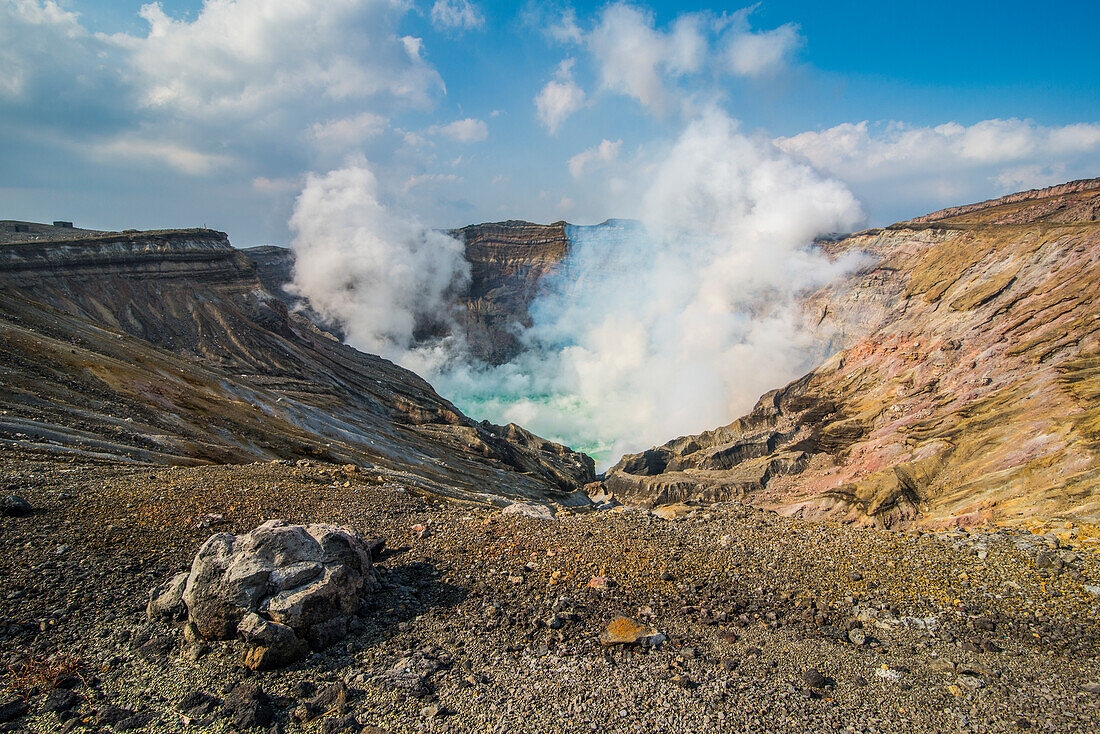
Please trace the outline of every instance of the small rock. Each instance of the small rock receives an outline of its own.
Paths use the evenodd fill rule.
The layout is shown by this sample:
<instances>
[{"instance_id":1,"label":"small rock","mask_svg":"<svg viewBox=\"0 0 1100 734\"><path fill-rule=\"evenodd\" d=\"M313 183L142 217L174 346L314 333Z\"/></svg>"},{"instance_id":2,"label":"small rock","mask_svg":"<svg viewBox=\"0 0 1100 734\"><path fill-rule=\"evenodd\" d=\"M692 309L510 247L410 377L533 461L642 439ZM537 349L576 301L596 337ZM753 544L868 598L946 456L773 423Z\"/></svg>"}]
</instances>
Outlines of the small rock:
<instances>
[{"instance_id":1,"label":"small rock","mask_svg":"<svg viewBox=\"0 0 1100 734\"><path fill-rule=\"evenodd\" d=\"M348 715L340 717L328 717L323 720L321 728L321 734L343 734L349 732L361 732L361 726L353 715Z\"/></svg>"},{"instance_id":2,"label":"small rock","mask_svg":"<svg viewBox=\"0 0 1100 734\"><path fill-rule=\"evenodd\" d=\"M952 661L944 658L936 658L929 665L929 669L935 672L951 674L955 673L956 667Z\"/></svg>"},{"instance_id":3,"label":"small rock","mask_svg":"<svg viewBox=\"0 0 1100 734\"><path fill-rule=\"evenodd\" d=\"M850 581L855 582L861 581L864 578L862 573L854 570L849 572L848 576Z\"/></svg>"},{"instance_id":4,"label":"small rock","mask_svg":"<svg viewBox=\"0 0 1100 734\"><path fill-rule=\"evenodd\" d=\"M56 688L49 692L43 701L42 706L45 710L56 713L64 713L78 706L81 702L81 697L71 690Z\"/></svg>"},{"instance_id":5,"label":"small rock","mask_svg":"<svg viewBox=\"0 0 1100 734\"><path fill-rule=\"evenodd\" d=\"M254 613L248 613L238 625L238 635L251 646L244 656L244 665L253 670L271 670L288 665L306 656L309 651L307 646L290 627L264 619Z\"/></svg>"},{"instance_id":6,"label":"small rock","mask_svg":"<svg viewBox=\"0 0 1100 734\"><path fill-rule=\"evenodd\" d=\"M5 497L0 501L0 515L12 517L22 517L27 516L33 513L34 509L30 503L18 495L13 494Z\"/></svg>"},{"instance_id":7,"label":"small rock","mask_svg":"<svg viewBox=\"0 0 1100 734\"><path fill-rule=\"evenodd\" d=\"M233 688L225 699L224 706L228 710L231 722L238 728L245 729L261 726L268 726L273 721L273 712L267 695L255 682L243 681Z\"/></svg>"},{"instance_id":8,"label":"small rock","mask_svg":"<svg viewBox=\"0 0 1100 734\"><path fill-rule=\"evenodd\" d=\"M222 704L221 700L209 694L196 690L184 697L176 706L177 710L186 717L194 720L212 718L217 712Z\"/></svg>"},{"instance_id":9,"label":"small rock","mask_svg":"<svg viewBox=\"0 0 1100 734\"><path fill-rule=\"evenodd\" d=\"M174 638L168 635L163 635L152 638L136 649L137 656L148 662L153 663L164 661L175 647L175 642Z\"/></svg>"},{"instance_id":10,"label":"small rock","mask_svg":"<svg viewBox=\"0 0 1100 734\"><path fill-rule=\"evenodd\" d=\"M97 721L101 724L105 724L116 728L119 723L127 720L134 716L135 712L134 710L112 705L107 705L99 710L96 717Z\"/></svg>"},{"instance_id":11,"label":"small rock","mask_svg":"<svg viewBox=\"0 0 1100 734\"><path fill-rule=\"evenodd\" d=\"M815 668L811 668L803 672L802 677L803 681L808 687L818 689L825 688L828 682L826 678L820 671Z\"/></svg>"},{"instance_id":12,"label":"small rock","mask_svg":"<svg viewBox=\"0 0 1100 734\"><path fill-rule=\"evenodd\" d=\"M28 705L22 700L17 698L6 702L0 705L0 723L7 723L15 720L26 714L29 709Z\"/></svg>"},{"instance_id":13,"label":"small rock","mask_svg":"<svg viewBox=\"0 0 1100 734\"><path fill-rule=\"evenodd\" d=\"M627 617L620 616L611 621L599 636L600 643L606 646L621 644L633 644L658 634L654 628L643 625L634 620Z\"/></svg>"},{"instance_id":14,"label":"small rock","mask_svg":"<svg viewBox=\"0 0 1100 734\"><path fill-rule=\"evenodd\" d=\"M538 504L517 502L507 506L501 510L501 515L515 515L548 520L554 519L554 515L548 507Z\"/></svg>"},{"instance_id":15,"label":"small rock","mask_svg":"<svg viewBox=\"0 0 1100 734\"><path fill-rule=\"evenodd\" d=\"M613 580L605 576L595 576L587 583L587 587L599 591L608 591L614 584Z\"/></svg>"},{"instance_id":16,"label":"small rock","mask_svg":"<svg viewBox=\"0 0 1100 734\"><path fill-rule=\"evenodd\" d=\"M866 642L867 636L865 631L861 628L854 628L848 631L847 636L848 640L853 644L858 645L862 645Z\"/></svg>"},{"instance_id":17,"label":"small rock","mask_svg":"<svg viewBox=\"0 0 1100 734\"><path fill-rule=\"evenodd\" d=\"M1083 684L1079 687L1084 692L1096 695L1100 695L1100 683L1094 682L1090 682Z\"/></svg>"}]
</instances>

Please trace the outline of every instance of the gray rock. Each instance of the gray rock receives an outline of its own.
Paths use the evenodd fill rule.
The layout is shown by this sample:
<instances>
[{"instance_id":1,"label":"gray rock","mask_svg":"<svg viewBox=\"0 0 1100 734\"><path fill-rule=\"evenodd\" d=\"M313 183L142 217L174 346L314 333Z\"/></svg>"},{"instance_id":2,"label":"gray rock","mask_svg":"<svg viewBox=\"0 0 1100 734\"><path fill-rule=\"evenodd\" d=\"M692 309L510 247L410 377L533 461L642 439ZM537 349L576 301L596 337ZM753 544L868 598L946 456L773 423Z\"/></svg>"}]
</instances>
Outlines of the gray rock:
<instances>
[{"instance_id":1,"label":"gray rock","mask_svg":"<svg viewBox=\"0 0 1100 734\"><path fill-rule=\"evenodd\" d=\"M346 635L348 618L357 613L362 596L378 588L367 542L349 530L327 525L293 525L274 519L243 535L220 533L211 536L198 551L189 572L178 575L152 592L147 610L149 618L176 624L186 624L191 636L197 639L231 639L240 635L251 645L245 663L257 670L287 665L305 654L307 639L319 650Z\"/></svg>"},{"instance_id":2,"label":"gray rock","mask_svg":"<svg viewBox=\"0 0 1100 734\"><path fill-rule=\"evenodd\" d=\"M29 706L21 699L16 698L0 704L0 723L7 723L15 720L23 716L29 710Z\"/></svg>"},{"instance_id":3,"label":"gray rock","mask_svg":"<svg viewBox=\"0 0 1100 734\"><path fill-rule=\"evenodd\" d=\"M308 652L308 648L290 627L264 619L255 613L248 613L238 625L238 633L243 640L251 646L244 658L245 665L254 670L271 670L286 666L304 657Z\"/></svg>"},{"instance_id":4,"label":"gray rock","mask_svg":"<svg viewBox=\"0 0 1100 734\"><path fill-rule=\"evenodd\" d=\"M825 677L818 669L812 668L805 671L802 676L804 682L809 688L822 689L829 683Z\"/></svg>"},{"instance_id":5,"label":"gray rock","mask_svg":"<svg viewBox=\"0 0 1100 734\"><path fill-rule=\"evenodd\" d=\"M222 704L221 700L207 693L196 690L186 696L175 706L179 712L190 719L210 719L216 716L220 709Z\"/></svg>"},{"instance_id":6,"label":"gray rock","mask_svg":"<svg viewBox=\"0 0 1100 734\"><path fill-rule=\"evenodd\" d=\"M516 502L500 510L502 515L517 515L541 519L553 520L554 516L550 509L546 506L537 504Z\"/></svg>"},{"instance_id":7,"label":"gray rock","mask_svg":"<svg viewBox=\"0 0 1100 734\"><path fill-rule=\"evenodd\" d=\"M163 584L153 589L147 607L147 615L149 619L174 624L181 623L187 619L187 609L183 602L183 593L189 576L189 572L182 572Z\"/></svg>"}]
</instances>

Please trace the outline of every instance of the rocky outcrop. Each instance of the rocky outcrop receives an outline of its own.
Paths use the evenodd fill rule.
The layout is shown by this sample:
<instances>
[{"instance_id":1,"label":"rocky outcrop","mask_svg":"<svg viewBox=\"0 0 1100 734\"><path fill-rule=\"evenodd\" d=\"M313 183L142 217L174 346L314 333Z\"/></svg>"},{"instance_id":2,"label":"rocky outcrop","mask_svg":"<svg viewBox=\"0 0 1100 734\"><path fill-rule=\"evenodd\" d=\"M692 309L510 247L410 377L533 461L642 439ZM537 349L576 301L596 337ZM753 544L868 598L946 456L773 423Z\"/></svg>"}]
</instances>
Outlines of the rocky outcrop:
<instances>
[{"instance_id":1,"label":"rocky outcrop","mask_svg":"<svg viewBox=\"0 0 1100 734\"><path fill-rule=\"evenodd\" d=\"M270 520L244 536L221 533L211 536L199 550L189 570L152 591L147 612L151 619L188 625L188 635L207 640L224 640L239 637L251 646L244 660L253 669L279 668L304 656L309 648L322 649L344 637L351 617L357 613L362 596L377 588L368 545L352 531L327 525L292 525L280 520Z\"/></svg>"},{"instance_id":2,"label":"rocky outcrop","mask_svg":"<svg viewBox=\"0 0 1100 734\"><path fill-rule=\"evenodd\" d=\"M764 396L750 414L727 426L625 457L607 473L606 486L621 498L652 505L685 500L719 501L734 498L790 514L885 526L1026 522L1035 517L1100 518L1100 224L1088 218L1082 222L1052 221L1048 212L1090 212L1098 192L1095 180L948 211L947 218L871 230L823 245L833 255L854 250L866 253L866 265L846 280L806 297L807 321L836 352L809 375Z\"/></svg>"},{"instance_id":3,"label":"rocky outcrop","mask_svg":"<svg viewBox=\"0 0 1100 734\"><path fill-rule=\"evenodd\" d=\"M471 267L470 287L461 298L465 307L460 317L467 341L474 356L490 364L502 364L515 356L520 348L518 337L520 330L531 325L528 308L537 294L539 281L567 256L570 246L564 221L542 226L518 220L467 226L451 233L465 243L465 256Z\"/></svg>"},{"instance_id":4,"label":"rocky outcrop","mask_svg":"<svg viewBox=\"0 0 1100 734\"><path fill-rule=\"evenodd\" d=\"M1100 219L1100 178L1079 180L1041 189L1034 189L1017 193L975 204L948 208L910 220L912 224L940 221L998 224L1046 222L1093 222Z\"/></svg>"},{"instance_id":5,"label":"rocky outcrop","mask_svg":"<svg viewBox=\"0 0 1100 734\"><path fill-rule=\"evenodd\" d=\"M594 476L590 458L513 429L474 422L441 397L421 378L383 359L344 346L265 289L251 260L231 246L223 233L211 230L174 230L161 232L96 234L83 239L0 243L0 366L6 371L0 390L0 444L90 456L173 463L234 463L276 458L311 458L369 466L381 472L397 472L425 491L479 501L562 500Z\"/></svg>"}]
</instances>

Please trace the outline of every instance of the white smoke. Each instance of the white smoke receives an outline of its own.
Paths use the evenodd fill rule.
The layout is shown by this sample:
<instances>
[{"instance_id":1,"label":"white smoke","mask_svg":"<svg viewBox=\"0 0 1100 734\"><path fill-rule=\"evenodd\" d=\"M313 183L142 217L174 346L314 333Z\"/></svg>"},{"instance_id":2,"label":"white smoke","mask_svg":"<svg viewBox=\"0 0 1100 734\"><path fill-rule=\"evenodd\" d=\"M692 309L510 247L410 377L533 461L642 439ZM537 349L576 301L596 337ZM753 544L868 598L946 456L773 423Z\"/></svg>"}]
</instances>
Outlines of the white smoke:
<instances>
[{"instance_id":1,"label":"white smoke","mask_svg":"<svg viewBox=\"0 0 1100 734\"><path fill-rule=\"evenodd\" d=\"M454 368L432 376L441 389L476 414L498 422L515 421L538 433L593 451L603 463L678 436L722 425L750 409L761 394L806 372L815 345L798 306L799 293L825 283L854 266L851 260L832 262L809 247L815 235L851 229L862 217L858 203L841 183L825 179L766 142L741 135L734 120L711 111L689 124L672 147L655 160L635 162L634 169L649 175L618 177L640 181L640 188L625 188L610 207L644 222L644 228L621 225L571 228L574 251L555 277L550 277L531 309L534 325L524 336L528 349L510 365L490 369Z\"/></svg>"},{"instance_id":2,"label":"white smoke","mask_svg":"<svg viewBox=\"0 0 1100 734\"><path fill-rule=\"evenodd\" d=\"M688 124L674 143L606 172L618 184L601 187L618 192L605 202L606 211L642 221L570 228L573 249L567 261L542 283L542 292L530 308L534 325L522 335L523 353L498 368L472 362L459 343L414 347L411 334L417 318L448 309L449 288L469 276L458 243L390 215L378 203L374 178L361 166L309 179L294 215L298 264L297 288L317 308L346 324L351 344L383 353L420 372L443 394L473 416L501 423L514 421L542 435L594 454L606 466L624 453L725 424L748 410L761 395L812 368L813 338L803 324L798 298L804 290L823 284L852 266L851 261L831 262L809 246L815 235L851 229L863 217L856 201L841 183L825 179L763 139L748 137L722 112L707 112Z\"/></svg>"},{"instance_id":3,"label":"white smoke","mask_svg":"<svg viewBox=\"0 0 1100 734\"><path fill-rule=\"evenodd\" d=\"M455 293L467 284L470 275L462 243L438 231L426 228L411 217L393 213L381 200L379 183L363 160L323 175L309 174L290 219L296 262L291 291L308 299L314 311L342 325L349 345L406 363L417 327L427 322L451 325Z\"/></svg>"}]
</instances>

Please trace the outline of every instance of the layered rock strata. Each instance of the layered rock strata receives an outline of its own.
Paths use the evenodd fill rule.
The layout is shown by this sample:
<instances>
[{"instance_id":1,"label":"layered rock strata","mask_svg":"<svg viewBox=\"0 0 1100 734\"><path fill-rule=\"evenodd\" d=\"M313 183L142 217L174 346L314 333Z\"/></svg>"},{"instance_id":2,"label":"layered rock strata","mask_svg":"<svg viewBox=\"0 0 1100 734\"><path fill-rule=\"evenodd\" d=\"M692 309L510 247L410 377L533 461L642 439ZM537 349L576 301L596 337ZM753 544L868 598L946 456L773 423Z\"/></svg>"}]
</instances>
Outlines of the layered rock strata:
<instances>
[{"instance_id":1,"label":"layered rock strata","mask_svg":"<svg viewBox=\"0 0 1100 734\"><path fill-rule=\"evenodd\" d=\"M861 233L824 245L833 255L860 250L867 263L843 282L806 297L807 321L838 352L805 377L763 396L750 414L718 429L678 439L622 460L607 473L606 486L619 497L647 504L738 499L791 514L887 526L1023 522L1034 516L1100 518L1100 225L1094 219L1100 179L940 212L934 216ZM1064 221L1070 213L1086 221Z\"/></svg>"},{"instance_id":2,"label":"layered rock strata","mask_svg":"<svg viewBox=\"0 0 1100 734\"><path fill-rule=\"evenodd\" d=\"M0 390L0 445L16 440L42 449L132 460L179 463L242 462L276 458L314 458L402 473L425 490L469 499L506 498L568 499L565 493L592 479L590 458L519 430L473 422L412 373L378 357L343 346L264 288L250 259L232 247L223 233L207 230L175 230L161 232L100 234L75 240L0 243L0 367L6 372Z\"/></svg>"}]
</instances>

